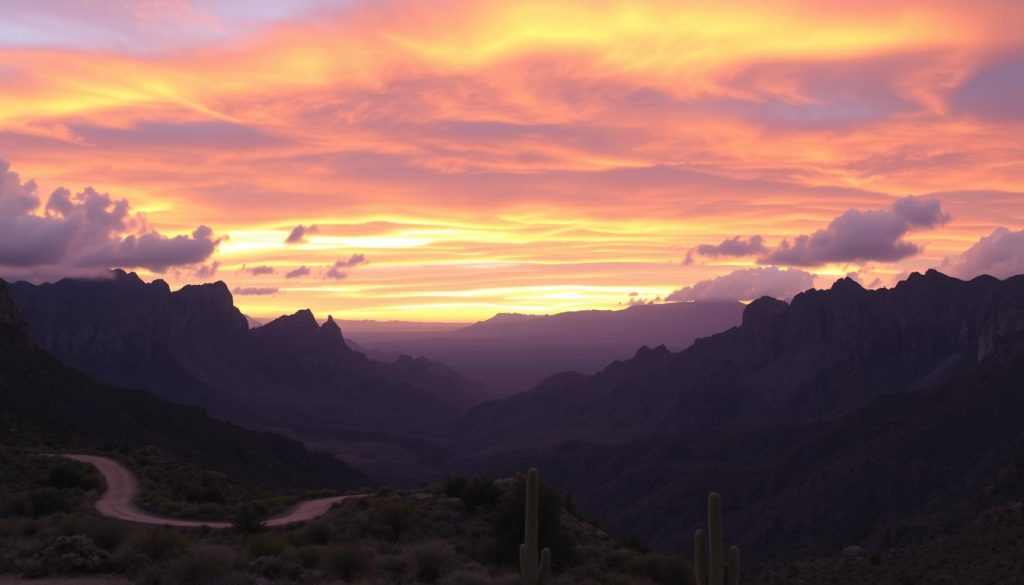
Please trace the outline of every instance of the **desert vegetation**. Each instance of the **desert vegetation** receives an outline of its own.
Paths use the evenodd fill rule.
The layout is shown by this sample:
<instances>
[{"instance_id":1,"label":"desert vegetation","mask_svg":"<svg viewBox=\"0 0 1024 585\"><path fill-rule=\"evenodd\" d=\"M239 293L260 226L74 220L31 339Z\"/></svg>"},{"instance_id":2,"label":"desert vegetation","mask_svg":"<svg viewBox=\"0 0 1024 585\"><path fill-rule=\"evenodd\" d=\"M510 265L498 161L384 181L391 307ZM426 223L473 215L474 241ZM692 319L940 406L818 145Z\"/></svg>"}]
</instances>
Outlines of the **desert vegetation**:
<instances>
[{"instance_id":1,"label":"desert vegetation","mask_svg":"<svg viewBox=\"0 0 1024 585\"><path fill-rule=\"evenodd\" d=\"M91 508L102 489L102 479L88 465L11 450L0 451L3 479L0 498L0 573L32 577L112 573L145 585L182 585L250 583L411 583L462 585L522 582L518 552L533 544L538 564L537 583L692 583L692 568L682 555L665 555L648 550L636 543L623 544L594 524L580 518L568 499L541 483L535 475L500 480L455 478L404 493L384 489L367 497L344 501L324 517L304 524L270 529L258 521L227 530L183 529L129 525L101 517ZM218 482L224 479L149 453L146 465L132 464L135 469L155 466L149 481L181 470L185 475L179 480L222 489L223 501L207 513L251 510L253 502L266 502L268 494ZM188 489L156 489L146 487L144 499L168 498L161 510L171 511ZM532 522L524 523L524 509L535 511ZM33 496L43 503L33 508Z\"/></svg>"}]
</instances>

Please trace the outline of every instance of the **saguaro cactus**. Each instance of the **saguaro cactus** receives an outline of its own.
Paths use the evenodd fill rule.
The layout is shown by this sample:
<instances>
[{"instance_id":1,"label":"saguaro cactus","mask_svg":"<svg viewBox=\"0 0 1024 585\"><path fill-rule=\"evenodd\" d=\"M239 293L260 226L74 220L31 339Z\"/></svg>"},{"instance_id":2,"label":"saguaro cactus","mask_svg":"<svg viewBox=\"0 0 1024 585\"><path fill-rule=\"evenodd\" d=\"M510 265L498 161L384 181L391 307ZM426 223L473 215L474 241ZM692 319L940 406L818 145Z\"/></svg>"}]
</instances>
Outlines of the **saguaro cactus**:
<instances>
[{"instance_id":1,"label":"saguaro cactus","mask_svg":"<svg viewBox=\"0 0 1024 585\"><path fill-rule=\"evenodd\" d=\"M695 534L695 555L694 564L696 581L697 585L739 585L739 549L733 545L728 551L728 559L726 564L723 553L724 547L721 514L721 502L719 494L713 492L708 497L708 534L706 539L704 530L698 529Z\"/></svg>"},{"instance_id":2,"label":"saguaro cactus","mask_svg":"<svg viewBox=\"0 0 1024 585\"><path fill-rule=\"evenodd\" d=\"M536 468L531 468L528 473L526 489L525 543L520 545L520 565L524 585L542 585L548 581L551 573L551 557L550 550L546 548L540 552L540 557L538 561L538 538L539 474Z\"/></svg>"}]
</instances>

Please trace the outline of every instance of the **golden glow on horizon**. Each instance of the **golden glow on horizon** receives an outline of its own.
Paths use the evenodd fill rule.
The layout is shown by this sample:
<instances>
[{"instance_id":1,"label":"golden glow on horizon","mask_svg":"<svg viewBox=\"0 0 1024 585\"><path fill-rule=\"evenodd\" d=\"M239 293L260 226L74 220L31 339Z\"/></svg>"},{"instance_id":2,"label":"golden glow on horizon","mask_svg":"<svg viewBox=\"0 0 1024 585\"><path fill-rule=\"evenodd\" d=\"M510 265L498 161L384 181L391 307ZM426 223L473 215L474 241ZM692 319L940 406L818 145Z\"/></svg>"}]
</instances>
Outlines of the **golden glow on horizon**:
<instances>
[{"instance_id":1,"label":"golden glow on horizon","mask_svg":"<svg viewBox=\"0 0 1024 585\"><path fill-rule=\"evenodd\" d=\"M501 311L535 312L618 307L632 299L663 297L685 285L756 265L753 258L721 258L680 266L688 248L737 236L762 235L769 246L821 228L848 209L882 209L902 195L936 193L953 220L942 228L907 235L924 252L905 261L834 264L811 268L822 283L853 271L886 284L959 253L997 226L1024 229L1024 149L1020 145L1024 107L972 103L982 89L961 90L1024 53L1024 9L1012 2L912 1L581 2L356 2L349 8L270 24L236 38L145 53L100 46L88 49L0 45L0 153L22 177L36 179L44 196L61 184L77 191L87 185L129 200L161 234L189 233L201 223L228 237L212 259L220 263L215 276L238 289L277 289L276 295L236 295L242 309L262 318L308 306L321 316L468 322ZM344 280L327 276L332 264L362 253L368 262L345 269ZM292 227L318 225L302 245L284 244ZM178 269L161 276L176 286L199 279L194 270ZM217 22L197 6L197 22ZM273 273L253 275L256 266L270 266ZM290 278L286 274L304 268L308 275Z\"/></svg>"}]
</instances>

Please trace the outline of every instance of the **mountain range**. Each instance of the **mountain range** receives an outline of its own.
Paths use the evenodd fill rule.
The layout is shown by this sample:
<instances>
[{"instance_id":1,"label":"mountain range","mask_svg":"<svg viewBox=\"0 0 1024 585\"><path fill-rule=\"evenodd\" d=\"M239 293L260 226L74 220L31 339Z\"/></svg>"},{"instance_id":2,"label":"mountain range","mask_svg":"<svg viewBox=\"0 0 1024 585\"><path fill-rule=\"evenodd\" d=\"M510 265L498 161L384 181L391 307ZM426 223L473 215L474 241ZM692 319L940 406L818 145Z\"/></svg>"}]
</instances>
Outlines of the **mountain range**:
<instances>
[{"instance_id":1,"label":"mountain range","mask_svg":"<svg viewBox=\"0 0 1024 585\"><path fill-rule=\"evenodd\" d=\"M744 305L737 302L709 302L640 304L617 310L598 310L576 311L547 315L500 314L469 326L428 334L405 331L361 331L349 334L369 355L390 359L402 353L423 356L446 363L465 375L480 381L501 394L508 395L531 388L550 375L568 371L595 373L613 360L629 358L641 345L663 345L681 351L699 338L723 331L740 323Z\"/></svg>"},{"instance_id":2,"label":"mountain range","mask_svg":"<svg viewBox=\"0 0 1024 585\"><path fill-rule=\"evenodd\" d=\"M308 451L301 443L273 433L252 431L211 418L198 408L178 405L137 390L117 388L97 381L61 363L30 341L28 324L12 302L5 286L0 283L0 443L7 446L48 447L57 450L108 449L153 446L174 457L226 473L241 481L270 488L342 488L366 485L366 477L330 455Z\"/></svg>"},{"instance_id":3,"label":"mountain range","mask_svg":"<svg viewBox=\"0 0 1024 585\"><path fill-rule=\"evenodd\" d=\"M1024 313L1024 278L959 280L932 271L912 275L892 289L866 290L849 278L796 296L790 303L763 297L744 307L736 325L678 350L646 346L592 374L567 372L548 377L528 391L501 399L442 364L418 357L378 362L351 348L332 318L321 324L306 310L250 330L222 285L191 286L173 293L160 281L149 284L122 272L105 281L70 280L48 285L11 284L13 301L29 315L34 342L105 382L118 381L210 410L254 428L281 430L395 484L446 473L503 477L536 465L556 487L572 493L580 509L622 534L635 532L663 549L688 548L692 528L701 524L701 502L710 490L723 494L728 534L754 563L833 555L850 544L875 550L935 541L967 543L978 520L1021 499L1024 487ZM547 317L504 316L449 335L474 340L533 339L545 331ZM17 328L25 346L24 325L0 313L0 327ZM646 306L617 312L623 314L666 315ZM699 305L677 304L664 311L699 310ZM722 303L723 316L736 307Z\"/></svg>"},{"instance_id":4,"label":"mountain range","mask_svg":"<svg viewBox=\"0 0 1024 585\"><path fill-rule=\"evenodd\" d=\"M173 402L201 407L213 416L255 428L281 432L355 462L375 478L393 480L422 475L419 461L430 454L436 437L466 409L493 396L484 385L470 381L441 364L403 355L391 362L376 362L349 348L333 318L320 325L310 311L299 311L251 330L224 282L185 287L173 293L161 279L146 284L136 274L113 270L110 279L67 279L39 286L23 282L8 284L12 299L30 321L32 341L67 364L110 384L143 389Z\"/></svg>"},{"instance_id":5,"label":"mountain range","mask_svg":"<svg viewBox=\"0 0 1024 585\"><path fill-rule=\"evenodd\" d=\"M713 489L724 494L730 535L757 560L835 553L846 545L897 546L961 530L989 507L1020 498L1024 490L1024 386L1024 276L1001 281L985 276L966 283L932 271L913 275L893 289L870 291L845 278L828 290L804 292L789 303L763 298L746 307L741 326L699 341L683 352L647 348L593 376L554 376L527 393L476 407L459 421L450 470L498 475L537 464L556 485L574 493L581 508L621 531L636 531L665 547L685 546L692 531L680 528L700 525L700 509L691 504Z\"/></svg>"}]
</instances>

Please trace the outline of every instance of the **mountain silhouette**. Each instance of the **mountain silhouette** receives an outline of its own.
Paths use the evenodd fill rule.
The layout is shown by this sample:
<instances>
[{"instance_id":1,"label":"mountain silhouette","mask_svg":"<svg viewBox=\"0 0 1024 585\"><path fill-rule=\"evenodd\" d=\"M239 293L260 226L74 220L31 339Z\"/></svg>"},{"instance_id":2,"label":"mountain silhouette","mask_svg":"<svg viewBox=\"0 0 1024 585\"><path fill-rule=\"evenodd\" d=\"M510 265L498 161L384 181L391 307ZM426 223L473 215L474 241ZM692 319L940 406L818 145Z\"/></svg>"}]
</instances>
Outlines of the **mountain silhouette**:
<instances>
[{"instance_id":1,"label":"mountain silhouette","mask_svg":"<svg viewBox=\"0 0 1024 585\"><path fill-rule=\"evenodd\" d=\"M66 363L110 384L143 389L168 400L203 408L217 417L255 428L284 432L318 447L356 458L374 477L387 478L408 473L421 474L410 462L433 448L432 438L442 435L446 426L467 408L494 396L482 385L468 380L442 365L406 357L390 362L376 362L349 348L332 318L321 326L307 309L252 329L236 306L224 282L186 287L172 293L164 281L146 283L133 273L113 271L110 279L67 279L37 286L21 282L8 285L13 299L31 324L31 340Z\"/></svg>"},{"instance_id":2,"label":"mountain silhouette","mask_svg":"<svg viewBox=\"0 0 1024 585\"><path fill-rule=\"evenodd\" d=\"M679 354L661 348L641 350L633 359L613 364L595 376L565 375L553 377L523 395L482 405L460 419L449 467L452 472L501 474L532 464L546 470L546 478L574 495L581 508L621 532L637 532L665 547L689 546L689 532L679 527L699 525L701 510L691 504L713 489L728 499L730 532L753 559L766 560L835 553L847 544L886 547L924 542L945 534L960 539L987 508L1020 499L1024 482L1024 387L1024 276L1001 281L987 276L966 282L932 272L912 276L892 290L869 291L844 278L829 290L802 293L790 304L763 298L747 307L741 327L704 339Z\"/></svg>"},{"instance_id":3,"label":"mountain silhouette","mask_svg":"<svg viewBox=\"0 0 1024 585\"><path fill-rule=\"evenodd\" d=\"M132 448L154 446L166 453L187 461L226 473L242 481L273 488L341 488L362 485L368 480L363 475L330 455L308 451L298 442L273 433L252 431L208 417L201 409L174 404L138 390L122 389L101 383L63 364L31 342L29 338L29 326L11 300L6 287L0 284L0 443L10 446L48 447L57 450Z\"/></svg>"}]
</instances>

